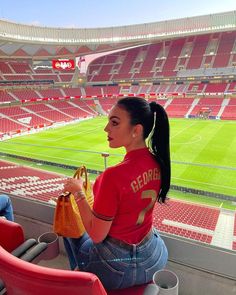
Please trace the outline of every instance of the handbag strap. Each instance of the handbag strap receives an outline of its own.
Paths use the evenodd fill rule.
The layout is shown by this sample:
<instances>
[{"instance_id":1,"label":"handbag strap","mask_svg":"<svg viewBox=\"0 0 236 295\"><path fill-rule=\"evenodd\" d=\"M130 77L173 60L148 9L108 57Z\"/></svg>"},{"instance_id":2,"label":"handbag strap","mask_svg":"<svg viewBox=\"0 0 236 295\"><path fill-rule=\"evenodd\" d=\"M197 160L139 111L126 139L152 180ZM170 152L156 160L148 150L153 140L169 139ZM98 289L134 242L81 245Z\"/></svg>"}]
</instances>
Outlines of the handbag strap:
<instances>
[{"instance_id":1,"label":"handbag strap","mask_svg":"<svg viewBox=\"0 0 236 295\"><path fill-rule=\"evenodd\" d=\"M85 180L83 185L86 191L88 187L88 175L86 167L84 165L80 167L79 167L74 174L73 178L77 178L78 179L82 177L84 175Z\"/></svg>"},{"instance_id":2,"label":"handbag strap","mask_svg":"<svg viewBox=\"0 0 236 295\"><path fill-rule=\"evenodd\" d=\"M83 176L84 173L85 176L85 180L83 184L85 190L87 191L88 187L88 175L87 170L85 166L82 166L78 168L75 172L73 176L73 178L79 179L79 178ZM61 194L57 197L57 199L64 198L69 198L71 194L70 192L65 192Z\"/></svg>"},{"instance_id":3,"label":"handbag strap","mask_svg":"<svg viewBox=\"0 0 236 295\"><path fill-rule=\"evenodd\" d=\"M65 198L69 198L71 194L70 192L63 192L65 193L61 193L57 198L58 199Z\"/></svg>"}]
</instances>

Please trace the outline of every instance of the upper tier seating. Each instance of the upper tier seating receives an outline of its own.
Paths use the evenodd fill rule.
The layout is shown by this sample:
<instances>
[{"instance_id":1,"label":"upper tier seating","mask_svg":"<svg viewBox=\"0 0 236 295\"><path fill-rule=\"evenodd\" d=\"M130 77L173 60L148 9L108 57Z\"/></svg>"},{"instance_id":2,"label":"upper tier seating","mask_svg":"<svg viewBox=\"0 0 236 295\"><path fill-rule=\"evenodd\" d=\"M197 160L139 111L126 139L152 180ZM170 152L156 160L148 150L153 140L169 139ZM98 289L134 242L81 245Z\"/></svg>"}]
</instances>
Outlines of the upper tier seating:
<instances>
[{"instance_id":1,"label":"upper tier seating","mask_svg":"<svg viewBox=\"0 0 236 295\"><path fill-rule=\"evenodd\" d=\"M19 75L14 75L10 74L12 75L3 75L4 79L4 80L15 81L31 81L32 79L30 75L23 74Z\"/></svg>"},{"instance_id":2,"label":"upper tier seating","mask_svg":"<svg viewBox=\"0 0 236 295\"><path fill-rule=\"evenodd\" d=\"M12 69L10 67L8 63L4 61L0 61L0 73L7 74L12 74L14 73Z\"/></svg>"},{"instance_id":3,"label":"upper tier seating","mask_svg":"<svg viewBox=\"0 0 236 295\"><path fill-rule=\"evenodd\" d=\"M235 31L233 32L229 32L226 34L222 34L222 36L220 39L217 52L213 65L214 68L219 68L226 67L229 65L230 57L232 51L236 36L236 32Z\"/></svg>"},{"instance_id":4,"label":"upper tier seating","mask_svg":"<svg viewBox=\"0 0 236 295\"><path fill-rule=\"evenodd\" d=\"M66 97L80 97L82 95L81 90L81 88L79 87L75 88L67 88L63 89L64 93L65 93Z\"/></svg>"},{"instance_id":5,"label":"upper tier seating","mask_svg":"<svg viewBox=\"0 0 236 295\"><path fill-rule=\"evenodd\" d=\"M1 103L12 102L16 102L17 100L8 92L4 90L0 90L0 105Z\"/></svg>"},{"instance_id":6,"label":"upper tier seating","mask_svg":"<svg viewBox=\"0 0 236 295\"><path fill-rule=\"evenodd\" d=\"M13 70L14 73L19 74L24 74L31 73L32 71L32 69L30 65L27 61L24 62L12 61L10 62L9 63L9 64Z\"/></svg>"},{"instance_id":7,"label":"upper tier seating","mask_svg":"<svg viewBox=\"0 0 236 295\"><path fill-rule=\"evenodd\" d=\"M201 68L203 56L206 50L207 46L208 43L210 39L210 35L203 35L201 36L196 36L194 41L192 43L192 49L191 53L186 69L196 69Z\"/></svg>"},{"instance_id":8,"label":"upper tier seating","mask_svg":"<svg viewBox=\"0 0 236 295\"><path fill-rule=\"evenodd\" d=\"M23 89L25 90L10 90L9 93L10 94L15 97L19 100L26 100L39 99L41 98L36 91L28 89Z\"/></svg>"},{"instance_id":9,"label":"upper tier seating","mask_svg":"<svg viewBox=\"0 0 236 295\"><path fill-rule=\"evenodd\" d=\"M214 33L202 35L185 37L171 40L159 41L154 44L145 45L109 54L98 58L89 64L88 68L87 79L88 82L96 82L103 81L110 82L128 79L134 80L139 79L155 78L175 76L190 71L199 71L203 74L214 69L223 74L228 67L232 72L236 62L235 44L236 34L234 30L233 32ZM5 80L53 80L53 83L72 81L74 70L70 71L56 71L52 69L38 69L34 70L32 67L32 61L26 60L21 61L13 60L9 61L1 60L0 65L1 78Z\"/></svg>"},{"instance_id":10,"label":"upper tier seating","mask_svg":"<svg viewBox=\"0 0 236 295\"><path fill-rule=\"evenodd\" d=\"M234 63L236 59L233 49L236 36L235 32L216 34L209 34L198 36L192 36L175 40L159 42L155 44L147 45L118 52L98 58L89 65L88 72L88 82L107 81L117 81L125 79L132 79L153 78L175 76L179 70L186 71L197 70L201 69L204 74L204 70L213 68L217 69L230 67Z\"/></svg>"},{"instance_id":11,"label":"upper tier seating","mask_svg":"<svg viewBox=\"0 0 236 295\"><path fill-rule=\"evenodd\" d=\"M60 73L59 78L61 81L62 82L70 82L72 80L73 76L73 74L61 74Z\"/></svg>"},{"instance_id":12,"label":"upper tier seating","mask_svg":"<svg viewBox=\"0 0 236 295\"><path fill-rule=\"evenodd\" d=\"M58 76L55 74L43 74L45 75L41 74L33 74L32 76L33 80L53 80L55 82L60 82Z\"/></svg>"},{"instance_id":13,"label":"upper tier seating","mask_svg":"<svg viewBox=\"0 0 236 295\"><path fill-rule=\"evenodd\" d=\"M59 89L54 88L56 89L46 89L38 91L40 93L41 97L46 98L55 98L64 97L64 95L61 90L62 89L57 88Z\"/></svg>"},{"instance_id":14,"label":"upper tier seating","mask_svg":"<svg viewBox=\"0 0 236 295\"><path fill-rule=\"evenodd\" d=\"M174 76L176 75L176 71L175 71L177 64L178 58L180 55L185 42L185 39L177 39L179 40L174 40L171 44L167 58L162 70L162 75L165 76Z\"/></svg>"}]
</instances>

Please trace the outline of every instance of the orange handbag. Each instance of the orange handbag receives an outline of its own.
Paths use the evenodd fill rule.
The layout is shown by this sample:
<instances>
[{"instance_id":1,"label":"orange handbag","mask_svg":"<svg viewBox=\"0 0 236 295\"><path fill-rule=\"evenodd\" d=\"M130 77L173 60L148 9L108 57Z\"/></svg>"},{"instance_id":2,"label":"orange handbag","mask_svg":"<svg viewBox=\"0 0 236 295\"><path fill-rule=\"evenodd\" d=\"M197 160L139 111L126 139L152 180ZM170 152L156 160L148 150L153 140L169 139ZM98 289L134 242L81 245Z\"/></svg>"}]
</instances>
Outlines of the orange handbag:
<instances>
[{"instance_id":1,"label":"orange handbag","mask_svg":"<svg viewBox=\"0 0 236 295\"><path fill-rule=\"evenodd\" d=\"M73 238L79 238L85 233L85 229L81 218L80 213L73 194L68 192L59 196L57 199L57 202L54 214L53 229L54 232L61 236ZM93 199L92 190L91 184L88 178L87 170L85 166L81 166L81 167L77 169L73 177L78 179L79 178L84 177L84 181L83 190L90 207L92 207L93 203Z\"/></svg>"}]
</instances>

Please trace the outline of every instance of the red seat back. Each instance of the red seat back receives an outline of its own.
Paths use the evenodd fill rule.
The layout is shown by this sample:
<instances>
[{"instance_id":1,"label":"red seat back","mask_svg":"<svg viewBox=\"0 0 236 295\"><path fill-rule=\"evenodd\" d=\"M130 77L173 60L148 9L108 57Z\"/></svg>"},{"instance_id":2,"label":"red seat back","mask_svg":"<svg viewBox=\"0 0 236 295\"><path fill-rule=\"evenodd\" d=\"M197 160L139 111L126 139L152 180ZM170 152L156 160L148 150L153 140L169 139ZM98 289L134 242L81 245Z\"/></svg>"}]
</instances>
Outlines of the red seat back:
<instances>
[{"instance_id":1,"label":"red seat back","mask_svg":"<svg viewBox=\"0 0 236 295\"><path fill-rule=\"evenodd\" d=\"M77 271L64 270L42 267L19 259L14 256L5 250L0 245L0 277L3 281L7 290L7 295L40 295L44 294L57 295L62 295L66 294L75 295L107 295L107 293L96 275L89 273Z\"/></svg>"},{"instance_id":2,"label":"red seat back","mask_svg":"<svg viewBox=\"0 0 236 295\"><path fill-rule=\"evenodd\" d=\"M21 295L25 294L30 295L44 294L41 292L50 292L50 295L56 294L58 295L67 293L73 295L73 294L100 295L139 295L143 294L146 285L137 286L130 288L119 290L105 291L99 279L95 275L90 273L51 269L31 264L14 257L10 253L6 254L6 249L9 253L24 242L24 234L21 225L4 219L0 218L0 244L3 248L0 247L0 279L3 279L5 284L7 287L8 295ZM62 290L61 293L57 290Z\"/></svg>"},{"instance_id":3,"label":"red seat back","mask_svg":"<svg viewBox=\"0 0 236 295\"><path fill-rule=\"evenodd\" d=\"M24 233L22 228L20 224L11 221L5 220L7 219L0 218L0 245L9 252L13 251L14 249L24 242L25 238L24 237Z\"/></svg>"}]
</instances>

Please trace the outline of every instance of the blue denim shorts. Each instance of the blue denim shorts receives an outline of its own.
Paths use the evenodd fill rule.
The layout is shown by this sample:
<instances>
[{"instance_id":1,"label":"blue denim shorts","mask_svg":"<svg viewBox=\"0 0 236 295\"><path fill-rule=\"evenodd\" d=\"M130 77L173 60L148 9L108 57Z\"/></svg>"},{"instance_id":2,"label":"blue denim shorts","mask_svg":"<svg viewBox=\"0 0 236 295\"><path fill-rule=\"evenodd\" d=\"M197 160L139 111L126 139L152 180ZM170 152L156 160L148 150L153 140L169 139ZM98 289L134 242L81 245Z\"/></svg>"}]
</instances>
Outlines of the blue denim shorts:
<instances>
[{"instance_id":1,"label":"blue denim shorts","mask_svg":"<svg viewBox=\"0 0 236 295\"><path fill-rule=\"evenodd\" d=\"M167 249L157 230L153 228L152 233L149 238L145 243L130 245L128 247L124 247L113 240L109 238L98 244L94 244L87 234L78 239L64 238L64 244L70 261L71 269L78 267L80 271L85 271L93 273L97 275L107 290L125 288L150 282L154 273L158 270L163 269L167 263L168 255Z\"/></svg>"},{"instance_id":2,"label":"blue denim shorts","mask_svg":"<svg viewBox=\"0 0 236 295\"><path fill-rule=\"evenodd\" d=\"M13 209L10 197L9 196L4 194L0 194L0 216L4 216L7 220L14 221L13 210Z\"/></svg>"}]
</instances>

